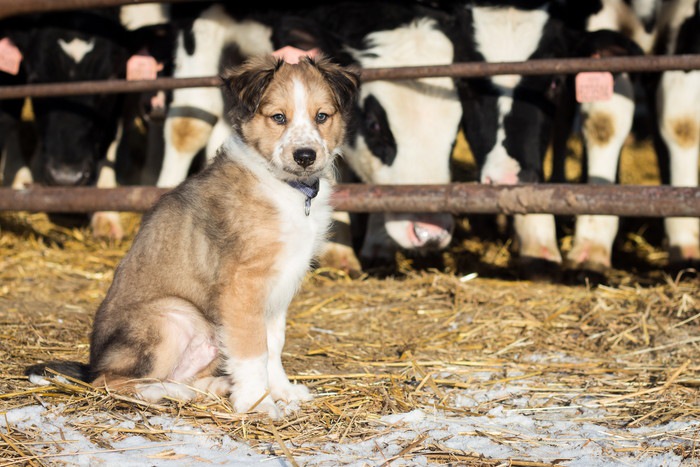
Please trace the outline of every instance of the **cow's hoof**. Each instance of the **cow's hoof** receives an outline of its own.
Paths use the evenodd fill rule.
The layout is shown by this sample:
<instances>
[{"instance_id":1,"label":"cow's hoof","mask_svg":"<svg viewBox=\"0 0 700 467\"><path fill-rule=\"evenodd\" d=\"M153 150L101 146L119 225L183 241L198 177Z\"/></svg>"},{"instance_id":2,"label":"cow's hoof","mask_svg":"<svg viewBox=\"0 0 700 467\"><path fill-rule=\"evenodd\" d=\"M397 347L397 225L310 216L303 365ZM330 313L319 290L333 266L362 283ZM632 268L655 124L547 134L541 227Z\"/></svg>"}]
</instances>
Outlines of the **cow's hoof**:
<instances>
[{"instance_id":1,"label":"cow's hoof","mask_svg":"<svg viewBox=\"0 0 700 467\"><path fill-rule=\"evenodd\" d=\"M669 248L669 254L668 265L665 270L674 278L685 280L697 278L700 274L700 247L692 245L681 247L678 246Z\"/></svg>"},{"instance_id":2,"label":"cow's hoof","mask_svg":"<svg viewBox=\"0 0 700 467\"><path fill-rule=\"evenodd\" d=\"M670 264L677 263L696 263L700 262L700 246L696 245L685 245L681 246L674 246L670 247L668 251Z\"/></svg>"},{"instance_id":3,"label":"cow's hoof","mask_svg":"<svg viewBox=\"0 0 700 467\"><path fill-rule=\"evenodd\" d=\"M611 253L608 248L588 242L583 242L578 245L574 246L571 251L567 254L564 264L564 282L570 284L580 284L599 285L607 282L607 274L611 268Z\"/></svg>"},{"instance_id":4,"label":"cow's hoof","mask_svg":"<svg viewBox=\"0 0 700 467\"><path fill-rule=\"evenodd\" d=\"M684 281L693 281L700 278L700 261L684 261L686 262L670 263L665 269L666 273L675 280L683 282Z\"/></svg>"},{"instance_id":5,"label":"cow's hoof","mask_svg":"<svg viewBox=\"0 0 700 467\"><path fill-rule=\"evenodd\" d=\"M611 268L611 253L609 249L603 246L594 244L590 242L583 242L574 246L570 252L566 255L565 268L571 270L589 271L594 273L603 274Z\"/></svg>"},{"instance_id":6,"label":"cow's hoof","mask_svg":"<svg viewBox=\"0 0 700 467\"><path fill-rule=\"evenodd\" d=\"M608 283L609 282L607 274L603 271L598 271L585 268L583 264L582 267L578 269L564 268L562 276L562 283L570 285L588 285L595 286Z\"/></svg>"},{"instance_id":7,"label":"cow's hoof","mask_svg":"<svg viewBox=\"0 0 700 467\"><path fill-rule=\"evenodd\" d=\"M93 235L98 238L105 238L114 241L118 241L122 240L124 233L120 217L118 212L97 212L92 215L91 224Z\"/></svg>"},{"instance_id":8,"label":"cow's hoof","mask_svg":"<svg viewBox=\"0 0 700 467\"><path fill-rule=\"evenodd\" d=\"M516 261L516 267L519 279L540 282L559 282L562 278L561 264L559 262L528 256L521 256Z\"/></svg>"},{"instance_id":9,"label":"cow's hoof","mask_svg":"<svg viewBox=\"0 0 700 467\"><path fill-rule=\"evenodd\" d=\"M353 249L348 246L336 243L328 243L319 257L318 264L320 268L326 268L339 270L347 274L353 278L359 277L362 272L362 266Z\"/></svg>"}]
</instances>

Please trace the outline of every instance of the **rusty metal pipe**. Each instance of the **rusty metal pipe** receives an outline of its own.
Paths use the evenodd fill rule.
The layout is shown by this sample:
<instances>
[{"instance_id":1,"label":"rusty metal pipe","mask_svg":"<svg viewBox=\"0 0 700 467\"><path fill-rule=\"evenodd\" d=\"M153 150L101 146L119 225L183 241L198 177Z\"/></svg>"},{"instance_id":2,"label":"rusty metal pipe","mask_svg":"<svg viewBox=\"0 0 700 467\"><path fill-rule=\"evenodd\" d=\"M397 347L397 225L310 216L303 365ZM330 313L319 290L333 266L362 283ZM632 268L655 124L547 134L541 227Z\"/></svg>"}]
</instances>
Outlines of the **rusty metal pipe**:
<instances>
[{"instance_id":1,"label":"rusty metal pipe","mask_svg":"<svg viewBox=\"0 0 700 467\"><path fill-rule=\"evenodd\" d=\"M384 68L370 68L361 70L361 81L415 79L429 77L479 77L508 74L535 75L560 73L569 74L584 71L606 71L655 72L667 70L687 70L700 69L700 54L694 55L625 57L548 59L540 59L521 62L507 62L497 63L475 62L428 66ZM142 81L111 80L8 86L0 86L0 99L105 93L138 92L184 88L220 86L222 80L217 76L187 78L161 78L154 80Z\"/></svg>"},{"instance_id":2,"label":"rusty metal pipe","mask_svg":"<svg viewBox=\"0 0 700 467\"><path fill-rule=\"evenodd\" d=\"M131 81L123 80L105 80L74 82L18 85L12 86L0 86L0 99L32 97L48 97L72 95L131 93L159 90L169 90L181 88L208 87L218 86L222 84L221 78L216 76L208 77L180 78L161 78L154 80Z\"/></svg>"},{"instance_id":3,"label":"rusty metal pipe","mask_svg":"<svg viewBox=\"0 0 700 467\"><path fill-rule=\"evenodd\" d=\"M332 203L336 210L354 212L439 212L484 214L503 213L507 214L550 213L558 215L598 214L640 217L700 217L700 188L660 186L545 184L533 185L493 186L474 183L454 183L443 185L388 185L342 184L337 186L332 197ZM58 188L54 187L34 187L23 190L0 189L0 210L11 211L55 212L129 211L142 212L150 208L167 189L147 186L100 189L89 187Z\"/></svg>"}]
</instances>

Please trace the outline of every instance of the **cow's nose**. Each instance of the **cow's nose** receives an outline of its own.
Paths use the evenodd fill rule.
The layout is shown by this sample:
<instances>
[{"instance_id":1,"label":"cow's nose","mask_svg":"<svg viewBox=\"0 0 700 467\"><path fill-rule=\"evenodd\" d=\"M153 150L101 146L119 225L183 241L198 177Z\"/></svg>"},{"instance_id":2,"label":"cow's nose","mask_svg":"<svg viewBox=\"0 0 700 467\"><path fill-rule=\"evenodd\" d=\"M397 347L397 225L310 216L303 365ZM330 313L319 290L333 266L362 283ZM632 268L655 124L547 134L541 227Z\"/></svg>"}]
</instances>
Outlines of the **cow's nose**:
<instances>
[{"instance_id":1,"label":"cow's nose","mask_svg":"<svg viewBox=\"0 0 700 467\"><path fill-rule=\"evenodd\" d=\"M89 173L87 170L83 170L64 165L50 165L46 167L46 181L47 185L60 186L74 186L83 185L88 181Z\"/></svg>"},{"instance_id":2,"label":"cow's nose","mask_svg":"<svg viewBox=\"0 0 700 467\"><path fill-rule=\"evenodd\" d=\"M315 162L316 158L316 153L313 149L307 148L302 148L294 151L293 156L295 162L302 167L305 168L311 165Z\"/></svg>"}]
</instances>

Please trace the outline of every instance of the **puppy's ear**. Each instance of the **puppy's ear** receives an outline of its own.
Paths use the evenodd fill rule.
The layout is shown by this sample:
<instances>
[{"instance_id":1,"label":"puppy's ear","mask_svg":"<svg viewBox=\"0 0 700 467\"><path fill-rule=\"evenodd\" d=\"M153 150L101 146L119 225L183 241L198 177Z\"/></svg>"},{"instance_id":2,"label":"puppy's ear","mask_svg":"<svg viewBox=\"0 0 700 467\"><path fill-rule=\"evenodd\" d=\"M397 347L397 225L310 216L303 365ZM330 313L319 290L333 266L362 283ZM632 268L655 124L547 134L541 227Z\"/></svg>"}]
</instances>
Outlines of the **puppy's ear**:
<instances>
[{"instance_id":1,"label":"puppy's ear","mask_svg":"<svg viewBox=\"0 0 700 467\"><path fill-rule=\"evenodd\" d=\"M283 61L275 58L267 57L258 57L249 60L237 67L227 69L221 76L225 93L231 106L230 113L234 121L251 119L256 112L263 96L275 73L282 66Z\"/></svg>"},{"instance_id":2,"label":"puppy's ear","mask_svg":"<svg viewBox=\"0 0 700 467\"><path fill-rule=\"evenodd\" d=\"M345 67L334 63L325 57L321 57L314 60L307 59L316 66L333 90L337 106L342 113L346 114L350 112L357 97L360 84L360 78L359 71L352 67Z\"/></svg>"}]
</instances>

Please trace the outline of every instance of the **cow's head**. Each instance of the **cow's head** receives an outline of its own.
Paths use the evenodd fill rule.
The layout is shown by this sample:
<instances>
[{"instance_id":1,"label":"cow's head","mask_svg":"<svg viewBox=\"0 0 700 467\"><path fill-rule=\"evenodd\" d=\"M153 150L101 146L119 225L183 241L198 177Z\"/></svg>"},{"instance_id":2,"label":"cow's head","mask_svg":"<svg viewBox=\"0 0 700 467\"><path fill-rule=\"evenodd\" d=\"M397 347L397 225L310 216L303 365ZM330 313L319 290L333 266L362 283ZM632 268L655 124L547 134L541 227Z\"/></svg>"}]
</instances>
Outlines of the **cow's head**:
<instances>
[{"instance_id":1,"label":"cow's head","mask_svg":"<svg viewBox=\"0 0 700 467\"><path fill-rule=\"evenodd\" d=\"M450 159L459 126L461 108L453 80L448 77L413 80L363 82L348 142L344 150L344 160L363 182L375 184L444 184L450 182ZM450 64L453 60L453 45L436 20L427 16L415 16L397 26L390 24L389 11L386 15L376 12L377 17L385 18L388 24L375 26L368 34L351 31L343 42L340 34L333 30L330 35L317 25L302 21L287 22L287 31L296 30L280 41L304 48L318 47L341 62L352 63L363 68L396 67ZM454 222L452 215L447 213L427 214L387 214L381 215L383 220L371 219L369 236L388 238L393 245L408 250L435 250L445 248L451 241ZM373 243L365 241L362 256L376 260L386 253L386 243ZM380 23L376 17L365 23ZM373 227L379 228L379 232L372 231ZM372 8L364 10L371 14Z\"/></svg>"},{"instance_id":2,"label":"cow's head","mask_svg":"<svg viewBox=\"0 0 700 467\"><path fill-rule=\"evenodd\" d=\"M364 182L376 184L444 184L450 182L450 158L458 129L461 110L453 82L451 78L430 78L415 80L387 81L371 81L363 84L357 112L356 132L345 152L345 159L355 172ZM398 28L372 33L366 37L366 49L352 51L354 58L365 68L392 67L449 64L453 58L453 45L432 19L421 19ZM442 249L450 244L454 221L450 214L398 214L386 213L384 217L384 227L391 238L404 250Z\"/></svg>"},{"instance_id":3,"label":"cow's head","mask_svg":"<svg viewBox=\"0 0 700 467\"><path fill-rule=\"evenodd\" d=\"M485 78L458 79L458 88L464 108L462 126L480 171L480 182L492 184L507 184L544 181L543 161L554 131L570 131L573 114L573 94L571 77L559 74L530 75L499 75ZM620 34L610 31L587 32L583 29L586 15L595 11L600 5L581 6L574 18L569 8L572 2L542 0L527 2L503 2L495 7L492 2L475 0L470 8L464 8L459 12L456 45L456 61L520 62L530 60L590 56L626 55L642 52L633 43ZM561 128L555 127L560 122Z\"/></svg>"},{"instance_id":4,"label":"cow's head","mask_svg":"<svg viewBox=\"0 0 700 467\"><path fill-rule=\"evenodd\" d=\"M127 31L121 25L117 8L35 15L22 18L26 26L12 37L24 56L22 64L29 83L75 82L124 78L128 57L138 49L144 33ZM39 140L32 164L35 180L40 183L61 186L85 185L95 182L98 167L116 137L123 96L116 94L95 94L87 91L82 95L32 98L32 106Z\"/></svg>"}]
</instances>

